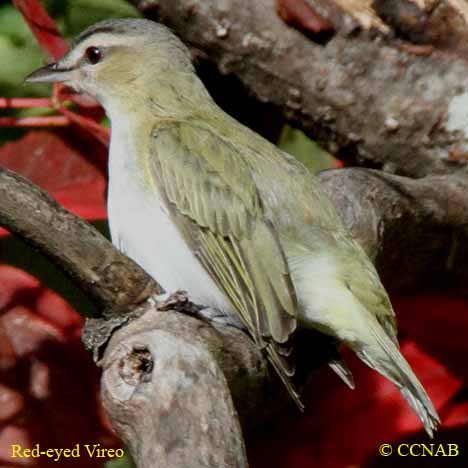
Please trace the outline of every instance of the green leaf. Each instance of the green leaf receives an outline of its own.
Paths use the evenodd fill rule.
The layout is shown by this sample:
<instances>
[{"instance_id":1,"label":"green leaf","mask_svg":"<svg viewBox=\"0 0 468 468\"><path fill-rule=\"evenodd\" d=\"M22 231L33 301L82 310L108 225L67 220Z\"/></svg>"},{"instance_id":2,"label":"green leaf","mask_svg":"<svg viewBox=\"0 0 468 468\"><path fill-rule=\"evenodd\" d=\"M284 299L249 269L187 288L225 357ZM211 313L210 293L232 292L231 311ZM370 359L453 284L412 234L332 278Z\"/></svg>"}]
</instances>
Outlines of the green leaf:
<instances>
[{"instance_id":1,"label":"green leaf","mask_svg":"<svg viewBox=\"0 0 468 468\"><path fill-rule=\"evenodd\" d=\"M333 167L333 160L331 156L317 145L314 141L310 139L301 131L285 125L281 133L277 146L282 150L292 155L306 166L311 171L314 173Z\"/></svg>"},{"instance_id":2,"label":"green leaf","mask_svg":"<svg viewBox=\"0 0 468 468\"><path fill-rule=\"evenodd\" d=\"M67 15L67 30L65 34L74 36L89 26L99 21L110 18L125 17L141 17L140 12L133 6L125 0L101 0L98 2L95 0L69 0L69 7Z\"/></svg>"},{"instance_id":3,"label":"green leaf","mask_svg":"<svg viewBox=\"0 0 468 468\"><path fill-rule=\"evenodd\" d=\"M3 65L0 77L0 94L2 97L21 96L38 96L48 94L49 87L43 85L27 86L22 86L23 81L25 76L33 70L43 64L43 57L40 49L19 12L11 5L4 5L0 7L0 60Z\"/></svg>"}]
</instances>

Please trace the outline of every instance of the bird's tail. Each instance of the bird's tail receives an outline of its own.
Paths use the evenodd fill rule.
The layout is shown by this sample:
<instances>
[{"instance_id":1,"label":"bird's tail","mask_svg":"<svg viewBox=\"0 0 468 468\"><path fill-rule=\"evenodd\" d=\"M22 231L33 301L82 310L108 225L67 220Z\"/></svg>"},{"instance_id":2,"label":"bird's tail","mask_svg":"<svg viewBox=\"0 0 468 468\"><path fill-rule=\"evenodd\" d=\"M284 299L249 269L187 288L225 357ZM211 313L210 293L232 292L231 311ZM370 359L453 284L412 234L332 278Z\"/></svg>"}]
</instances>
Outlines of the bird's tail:
<instances>
[{"instance_id":1,"label":"bird's tail","mask_svg":"<svg viewBox=\"0 0 468 468\"><path fill-rule=\"evenodd\" d=\"M413 409L420 419L428 435L432 438L435 431L440 423L440 419L428 395L395 343L391 340L377 322L370 328L374 339L371 345L365 346L360 349L355 349L358 356L369 366L387 378L396 385L408 403Z\"/></svg>"}]
</instances>

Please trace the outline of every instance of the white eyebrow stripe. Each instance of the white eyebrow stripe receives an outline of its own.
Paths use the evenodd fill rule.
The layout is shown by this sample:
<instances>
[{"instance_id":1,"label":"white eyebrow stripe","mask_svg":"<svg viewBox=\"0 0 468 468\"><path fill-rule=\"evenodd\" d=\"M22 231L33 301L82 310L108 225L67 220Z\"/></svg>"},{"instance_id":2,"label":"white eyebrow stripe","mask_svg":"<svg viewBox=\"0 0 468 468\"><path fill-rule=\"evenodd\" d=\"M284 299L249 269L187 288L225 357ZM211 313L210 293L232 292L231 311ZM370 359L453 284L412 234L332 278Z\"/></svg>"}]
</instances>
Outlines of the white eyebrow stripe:
<instances>
[{"instance_id":1,"label":"white eyebrow stripe","mask_svg":"<svg viewBox=\"0 0 468 468\"><path fill-rule=\"evenodd\" d=\"M72 49L61 62L66 67L72 67L77 65L82 59L87 48L92 46L99 47L110 47L119 45L120 46L125 45L125 42L123 41L121 36L102 32L104 33L98 33L91 35Z\"/></svg>"},{"instance_id":2,"label":"white eyebrow stripe","mask_svg":"<svg viewBox=\"0 0 468 468\"><path fill-rule=\"evenodd\" d=\"M118 45L124 45L128 43L129 39L135 39L139 36L131 36L125 35L125 40L123 35L116 33L114 34L106 32L97 33L90 36L76 46L77 49L84 48L91 46L100 46L104 47Z\"/></svg>"}]
</instances>

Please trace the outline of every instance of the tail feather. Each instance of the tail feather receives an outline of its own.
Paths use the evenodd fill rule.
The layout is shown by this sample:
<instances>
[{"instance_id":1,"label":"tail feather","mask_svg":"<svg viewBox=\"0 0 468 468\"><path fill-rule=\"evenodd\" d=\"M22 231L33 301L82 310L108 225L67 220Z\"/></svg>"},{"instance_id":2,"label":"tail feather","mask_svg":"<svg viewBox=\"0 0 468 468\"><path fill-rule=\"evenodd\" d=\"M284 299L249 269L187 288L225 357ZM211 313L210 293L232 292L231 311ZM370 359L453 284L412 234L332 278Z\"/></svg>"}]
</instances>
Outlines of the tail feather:
<instances>
[{"instance_id":1,"label":"tail feather","mask_svg":"<svg viewBox=\"0 0 468 468\"><path fill-rule=\"evenodd\" d=\"M271 363L275 369L290 395L300 411L303 412L305 408L300 396L291 380L294 374L294 369L289 372L285 371L287 367L284 362L284 358L279 354L275 347L268 343L265 349Z\"/></svg>"},{"instance_id":2,"label":"tail feather","mask_svg":"<svg viewBox=\"0 0 468 468\"><path fill-rule=\"evenodd\" d=\"M340 356L336 356L328 362L329 367L331 368L350 389L355 389L355 385L353 375L351 371L347 365L344 361Z\"/></svg>"},{"instance_id":3,"label":"tail feather","mask_svg":"<svg viewBox=\"0 0 468 468\"><path fill-rule=\"evenodd\" d=\"M433 438L434 432L440 423L440 419L429 397L423 387L396 345L392 341L385 333L378 324L371 328L374 339L374 346L365 346L361 349L355 349L358 356L369 366L387 378L396 385L408 403L413 409L420 419L429 437Z\"/></svg>"}]
</instances>

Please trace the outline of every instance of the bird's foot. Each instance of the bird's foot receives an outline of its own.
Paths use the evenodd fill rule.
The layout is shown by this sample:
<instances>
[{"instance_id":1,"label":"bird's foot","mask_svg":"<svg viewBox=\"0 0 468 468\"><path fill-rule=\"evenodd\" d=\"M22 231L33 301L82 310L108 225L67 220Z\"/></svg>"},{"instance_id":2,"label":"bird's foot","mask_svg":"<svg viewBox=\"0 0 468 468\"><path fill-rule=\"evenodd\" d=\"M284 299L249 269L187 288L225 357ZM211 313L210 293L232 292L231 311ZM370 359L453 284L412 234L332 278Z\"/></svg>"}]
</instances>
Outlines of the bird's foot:
<instances>
[{"instance_id":1,"label":"bird's foot","mask_svg":"<svg viewBox=\"0 0 468 468\"><path fill-rule=\"evenodd\" d=\"M214 325L229 326L239 329L243 330L244 327L238 318L234 316L227 314L221 310L210 307L204 307L199 310L197 316L201 319L207 321Z\"/></svg>"},{"instance_id":2,"label":"bird's foot","mask_svg":"<svg viewBox=\"0 0 468 468\"><path fill-rule=\"evenodd\" d=\"M186 292L179 290L173 293L166 293L154 296L148 299L153 302L158 311L166 311L173 310L190 315L198 315L198 314L202 307L190 301Z\"/></svg>"},{"instance_id":3,"label":"bird's foot","mask_svg":"<svg viewBox=\"0 0 468 468\"><path fill-rule=\"evenodd\" d=\"M162 311L168 311L172 310L192 316L215 325L230 326L240 329L244 328L240 321L235 317L229 315L219 310L214 308L193 303L188 297L187 292L179 290L173 293L165 293L153 296L148 299L157 310Z\"/></svg>"}]
</instances>

